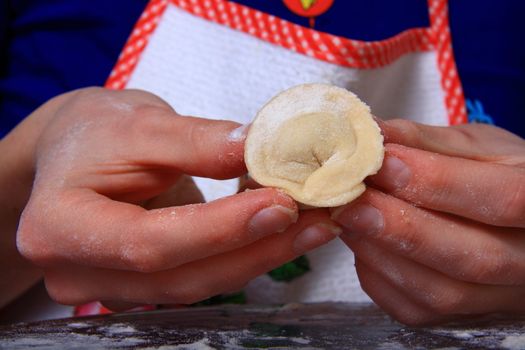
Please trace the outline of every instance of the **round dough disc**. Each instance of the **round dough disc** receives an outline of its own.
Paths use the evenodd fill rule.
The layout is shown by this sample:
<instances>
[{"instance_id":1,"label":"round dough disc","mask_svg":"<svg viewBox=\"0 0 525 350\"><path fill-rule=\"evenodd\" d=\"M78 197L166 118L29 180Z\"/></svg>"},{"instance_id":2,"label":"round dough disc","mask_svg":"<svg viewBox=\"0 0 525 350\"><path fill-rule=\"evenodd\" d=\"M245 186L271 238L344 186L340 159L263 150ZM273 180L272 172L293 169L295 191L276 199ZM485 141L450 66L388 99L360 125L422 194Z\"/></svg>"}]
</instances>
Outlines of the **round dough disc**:
<instances>
[{"instance_id":1,"label":"round dough disc","mask_svg":"<svg viewBox=\"0 0 525 350\"><path fill-rule=\"evenodd\" d=\"M282 92L269 101L258 113L250 128L245 145L245 161L251 177L261 185L279 188L283 190L298 202L315 207L331 207L343 205L353 200L365 191L364 178L377 172L382 164L384 152L382 135L379 127L372 117L369 107L354 94L342 88L324 84L306 84L297 86Z\"/></svg>"}]
</instances>

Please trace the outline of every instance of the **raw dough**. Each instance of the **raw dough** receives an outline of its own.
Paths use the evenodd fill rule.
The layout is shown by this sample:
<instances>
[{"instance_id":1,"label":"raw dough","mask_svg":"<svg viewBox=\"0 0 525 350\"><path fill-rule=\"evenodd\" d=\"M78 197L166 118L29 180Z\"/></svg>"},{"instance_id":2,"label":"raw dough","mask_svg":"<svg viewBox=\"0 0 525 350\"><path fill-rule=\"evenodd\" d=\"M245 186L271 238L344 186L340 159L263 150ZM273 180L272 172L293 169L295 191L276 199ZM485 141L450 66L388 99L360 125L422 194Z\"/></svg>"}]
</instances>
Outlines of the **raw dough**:
<instances>
[{"instance_id":1,"label":"raw dough","mask_svg":"<svg viewBox=\"0 0 525 350\"><path fill-rule=\"evenodd\" d=\"M345 204L353 200L363 193L365 189L363 181L365 177L376 173L381 166L384 152L382 135L378 126L371 116L370 108L351 92L338 87L322 84L307 84L297 86L282 92L269 101L258 113L249 131L245 145L245 161L251 177L261 185L280 188L300 203L317 207L332 207Z\"/></svg>"}]
</instances>

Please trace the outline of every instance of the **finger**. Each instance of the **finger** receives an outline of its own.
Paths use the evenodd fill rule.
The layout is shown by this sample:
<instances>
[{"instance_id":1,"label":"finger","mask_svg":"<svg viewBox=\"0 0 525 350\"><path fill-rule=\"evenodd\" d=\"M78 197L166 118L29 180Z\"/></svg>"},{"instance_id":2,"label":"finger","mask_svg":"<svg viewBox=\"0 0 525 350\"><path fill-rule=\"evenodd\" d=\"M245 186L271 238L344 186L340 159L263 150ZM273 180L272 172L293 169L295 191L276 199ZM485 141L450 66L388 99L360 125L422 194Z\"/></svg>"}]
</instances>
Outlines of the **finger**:
<instances>
[{"instance_id":1,"label":"finger","mask_svg":"<svg viewBox=\"0 0 525 350\"><path fill-rule=\"evenodd\" d=\"M60 267L46 271L46 285L51 296L57 301L67 304L77 304L95 300L118 300L141 303L190 304L224 292L241 289L248 281L333 239L340 233L340 229L330 220L325 210L313 210L303 214L298 222L281 234L275 234L245 247L226 253L213 256L169 270L148 274L133 272L91 268L79 266Z\"/></svg>"},{"instance_id":2,"label":"finger","mask_svg":"<svg viewBox=\"0 0 525 350\"><path fill-rule=\"evenodd\" d=\"M362 289L368 294L372 300L386 312L398 321L409 326L419 326L426 325L443 321L443 318L431 312L420 306L408 297L396 287L391 284L381 275L356 256L356 269Z\"/></svg>"},{"instance_id":3,"label":"finger","mask_svg":"<svg viewBox=\"0 0 525 350\"><path fill-rule=\"evenodd\" d=\"M410 260L394 254L373 244L351 240L347 242L354 252L366 265L371 270L403 294L408 299L432 313L443 316L478 314L494 312L507 312L523 310L522 306L515 305L515 300L519 300L525 296L525 287L496 286L470 283L453 279L441 273Z\"/></svg>"},{"instance_id":4,"label":"finger","mask_svg":"<svg viewBox=\"0 0 525 350\"><path fill-rule=\"evenodd\" d=\"M144 203L143 207L149 209L149 210L154 209L198 203L204 203L205 201L204 197L198 187L190 176L182 175L170 189L158 196Z\"/></svg>"},{"instance_id":5,"label":"finger","mask_svg":"<svg viewBox=\"0 0 525 350\"><path fill-rule=\"evenodd\" d=\"M262 188L263 186L256 182L249 174L246 174L239 178L239 192L243 191L247 189L255 189Z\"/></svg>"},{"instance_id":6,"label":"finger","mask_svg":"<svg viewBox=\"0 0 525 350\"><path fill-rule=\"evenodd\" d=\"M377 175L370 177L370 182L383 190L393 194L397 197L427 208L450 213L493 225L516 227L525 227L525 168L520 168L497 164L487 163L441 155L389 143L386 147L386 156L381 169Z\"/></svg>"},{"instance_id":7,"label":"finger","mask_svg":"<svg viewBox=\"0 0 525 350\"><path fill-rule=\"evenodd\" d=\"M219 179L225 179L240 176L246 172L244 161L244 143L245 135L237 130L243 126L235 122L222 120L212 120L194 117L185 117L168 110L154 110L156 118L134 118L135 126L130 126L127 132L133 135L134 145L127 145L127 153L131 159L141 164L174 168L184 173L195 176Z\"/></svg>"},{"instance_id":8,"label":"finger","mask_svg":"<svg viewBox=\"0 0 525 350\"><path fill-rule=\"evenodd\" d=\"M231 121L214 120L192 117L185 117L178 114L164 101L155 95L138 90L113 91L105 89L85 89L77 94L75 99L63 107L63 118L78 115L80 119L94 120L98 123L82 124L71 123L70 128L74 131L81 127L85 129L96 129L96 139L92 133L77 133L82 144L86 147L97 149L97 153L88 156L103 163L109 159L108 154L116 154L126 163L147 166L174 169L193 175L220 179L236 177L246 171L243 159L243 152L245 133L235 129L239 128L239 124ZM122 169L122 164L108 164L108 172L117 172ZM111 147L100 148L101 139L111 143ZM63 137L64 131L54 133Z\"/></svg>"},{"instance_id":9,"label":"finger","mask_svg":"<svg viewBox=\"0 0 525 350\"><path fill-rule=\"evenodd\" d=\"M106 308L112 311L117 312L121 312L133 309L133 308L141 306L141 304L118 301L102 301L101 304Z\"/></svg>"},{"instance_id":10,"label":"finger","mask_svg":"<svg viewBox=\"0 0 525 350\"><path fill-rule=\"evenodd\" d=\"M54 134L55 140L48 140L47 144L64 146L63 138L64 132L75 133L75 148L77 153L81 151L88 154L91 161L97 163L97 170L105 173L114 174L131 171L134 165L140 168L176 170L192 175L220 179L237 177L246 172L243 154L246 134L237 122L222 120L214 120L192 117L185 117L178 114L165 102L153 94L137 90L113 91L102 89L87 89L77 94L75 99L62 108L62 119L68 119L72 115L77 117L76 122L65 123L57 123ZM103 142L111 144L111 147L100 147ZM118 162L108 163L108 160L114 160L116 154ZM97 122L87 123L84 120L92 120L96 118Z\"/></svg>"},{"instance_id":11,"label":"finger","mask_svg":"<svg viewBox=\"0 0 525 350\"><path fill-rule=\"evenodd\" d=\"M113 201L84 189L82 193L64 195L56 200L56 204L42 213L43 204L30 203L23 215L17 236L18 247L22 254L34 262L45 266L60 265L69 262L82 265L150 272L172 268L187 262L235 249L251 243L267 235L282 231L297 220L297 206L291 198L276 189L262 189L238 194L207 203L158 209L148 211L134 205Z\"/></svg>"},{"instance_id":12,"label":"finger","mask_svg":"<svg viewBox=\"0 0 525 350\"><path fill-rule=\"evenodd\" d=\"M475 160L498 161L503 161L507 156L523 154L523 149L525 145L525 140L501 128L482 124L466 124L448 127L432 126L401 119L396 119L385 121L377 119L385 138L385 143L393 143L450 156L466 158Z\"/></svg>"},{"instance_id":13,"label":"finger","mask_svg":"<svg viewBox=\"0 0 525 350\"><path fill-rule=\"evenodd\" d=\"M415 261L445 274L455 279L484 284L523 285L525 280L525 243L523 232L516 229L498 228L415 207L399 199L369 188L358 200L332 213L334 220L342 225L348 239L370 242L399 255Z\"/></svg>"}]
</instances>

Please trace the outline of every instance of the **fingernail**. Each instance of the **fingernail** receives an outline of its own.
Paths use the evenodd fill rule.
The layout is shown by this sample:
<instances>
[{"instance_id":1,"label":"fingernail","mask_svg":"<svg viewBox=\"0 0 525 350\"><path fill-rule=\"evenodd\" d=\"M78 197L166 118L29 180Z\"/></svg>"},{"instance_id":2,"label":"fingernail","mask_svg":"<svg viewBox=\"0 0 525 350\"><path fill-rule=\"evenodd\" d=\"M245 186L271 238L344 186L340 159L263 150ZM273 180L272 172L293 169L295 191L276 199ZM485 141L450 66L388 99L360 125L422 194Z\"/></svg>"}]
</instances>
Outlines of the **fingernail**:
<instances>
[{"instance_id":1,"label":"fingernail","mask_svg":"<svg viewBox=\"0 0 525 350\"><path fill-rule=\"evenodd\" d=\"M403 161L396 157L392 156L387 156L384 161L382 167L377 175L373 176L372 180L375 184L379 186L383 189L389 191L393 191L405 188L408 184L411 176L411 172L409 168Z\"/></svg>"},{"instance_id":2,"label":"fingernail","mask_svg":"<svg viewBox=\"0 0 525 350\"><path fill-rule=\"evenodd\" d=\"M251 124L244 124L234 129L230 132L228 136L228 140L231 142L240 142L245 140Z\"/></svg>"},{"instance_id":3,"label":"fingernail","mask_svg":"<svg viewBox=\"0 0 525 350\"><path fill-rule=\"evenodd\" d=\"M294 211L281 205L276 205L262 209L251 218L249 225L249 230L256 238L260 238L264 236L278 232L282 232L288 228L293 223L297 222L298 214Z\"/></svg>"},{"instance_id":4,"label":"fingernail","mask_svg":"<svg viewBox=\"0 0 525 350\"><path fill-rule=\"evenodd\" d=\"M338 223L344 227L344 232L347 234L374 234L379 232L383 229L384 223L383 217L380 211L371 205L358 203L360 204L350 205L340 211L334 212L333 219Z\"/></svg>"},{"instance_id":5,"label":"fingernail","mask_svg":"<svg viewBox=\"0 0 525 350\"><path fill-rule=\"evenodd\" d=\"M306 228L297 235L293 244L294 251L298 254L303 254L306 252L318 247L327 242L338 236L342 233L342 229L336 225L326 224L316 224Z\"/></svg>"}]
</instances>

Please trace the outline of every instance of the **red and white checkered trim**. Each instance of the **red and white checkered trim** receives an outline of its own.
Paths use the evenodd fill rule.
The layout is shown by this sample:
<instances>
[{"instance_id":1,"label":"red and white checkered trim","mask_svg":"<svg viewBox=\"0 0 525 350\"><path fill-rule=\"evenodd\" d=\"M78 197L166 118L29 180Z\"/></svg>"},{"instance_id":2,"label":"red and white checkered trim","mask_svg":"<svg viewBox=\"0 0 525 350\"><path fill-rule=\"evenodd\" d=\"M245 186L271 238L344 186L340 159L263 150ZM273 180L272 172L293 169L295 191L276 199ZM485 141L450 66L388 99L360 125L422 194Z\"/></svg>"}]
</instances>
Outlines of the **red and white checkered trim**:
<instances>
[{"instance_id":1,"label":"red and white checkered trim","mask_svg":"<svg viewBox=\"0 0 525 350\"><path fill-rule=\"evenodd\" d=\"M405 53L416 51L426 51L432 49L427 29L410 29L386 40L369 42L352 40L307 28L231 1L219 0L171 0L171 3L193 14L211 21L251 35L271 43L318 59L345 66L357 68L374 68L389 64Z\"/></svg>"},{"instance_id":2,"label":"red and white checkered trim","mask_svg":"<svg viewBox=\"0 0 525 350\"><path fill-rule=\"evenodd\" d=\"M447 110L450 125L462 124L468 122L464 96L462 87L457 70L453 53L451 35L449 26L448 11L448 0L428 0L431 27L429 31L437 53L437 61L441 76L441 82L445 95L445 103Z\"/></svg>"},{"instance_id":3,"label":"red and white checkered trim","mask_svg":"<svg viewBox=\"0 0 525 350\"><path fill-rule=\"evenodd\" d=\"M124 47L104 87L114 89L124 89L131 75L137 64L139 59L158 23L168 4L168 0L151 0L146 7L135 25L133 30Z\"/></svg>"},{"instance_id":4,"label":"red and white checkered trim","mask_svg":"<svg viewBox=\"0 0 525 350\"><path fill-rule=\"evenodd\" d=\"M453 56L448 19L448 0L428 0L431 27L409 29L389 39L369 42L344 38L297 25L260 11L226 0L151 0L136 25L106 84L107 88L120 89L125 87L138 60L166 7L170 3L192 14L259 38L266 41L306 55L338 65L361 69L382 67L391 63L406 53L437 50L438 66L441 73L441 81L445 96L445 102L450 124L458 124L467 122L467 117L463 93Z\"/></svg>"}]
</instances>

